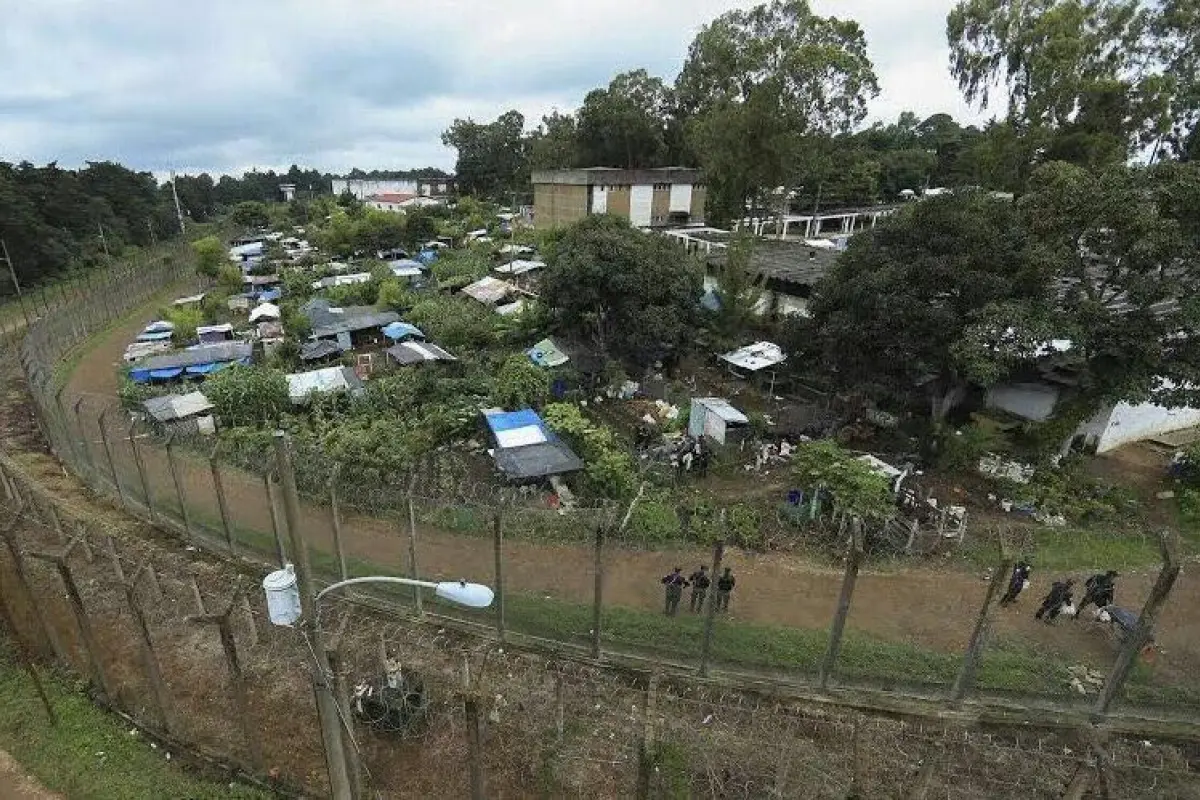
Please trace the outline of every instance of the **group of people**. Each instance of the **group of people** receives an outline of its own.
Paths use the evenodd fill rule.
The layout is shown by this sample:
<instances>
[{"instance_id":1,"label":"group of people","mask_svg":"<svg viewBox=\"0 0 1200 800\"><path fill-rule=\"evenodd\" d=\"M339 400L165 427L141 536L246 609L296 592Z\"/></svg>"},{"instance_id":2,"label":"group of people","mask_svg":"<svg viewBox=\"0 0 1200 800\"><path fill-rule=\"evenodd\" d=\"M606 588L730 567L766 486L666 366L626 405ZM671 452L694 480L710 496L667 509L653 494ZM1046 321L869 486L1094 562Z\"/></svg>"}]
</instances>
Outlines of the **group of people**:
<instances>
[{"instance_id":1,"label":"group of people","mask_svg":"<svg viewBox=\"0 0 1200 800\"><path fill-rule=\"evenodd\" d=\"M1092 575L1084 582L1084 594L1078 606L1074 605L1073 593L1076 581L1072 578L1054 582L1035 614L1035 619L1051 624L1062 612L1077 618L1088 605L1095 605L1098 610L1113 604L1115 597L1115 580L1120 574L1112 569L1106 572ZM1029 585L1032 566L1027 560L1021 560L1014 566L1007 589L1000 601L1001 606L1011 606Z\"/></svg>"},{"instance_id":2,"label":"group of people","mask_svg":"<svg viewBox=\"0 0 1200 800\"><path fill-rule=\"evenodd\" d=\"M689 606L691 612L700 612L704 610L704 604L709 589L713 583L706 565L700 565L697 570L685 578L680 567L675 567L673 571L661 579L665 589L665 615L676 616L682 597L684 587L691 587ZM721 575L716 580L715 611L728 611L731 594L736 582L730 567L726 567Z\"/></svg>"}]
</instances>

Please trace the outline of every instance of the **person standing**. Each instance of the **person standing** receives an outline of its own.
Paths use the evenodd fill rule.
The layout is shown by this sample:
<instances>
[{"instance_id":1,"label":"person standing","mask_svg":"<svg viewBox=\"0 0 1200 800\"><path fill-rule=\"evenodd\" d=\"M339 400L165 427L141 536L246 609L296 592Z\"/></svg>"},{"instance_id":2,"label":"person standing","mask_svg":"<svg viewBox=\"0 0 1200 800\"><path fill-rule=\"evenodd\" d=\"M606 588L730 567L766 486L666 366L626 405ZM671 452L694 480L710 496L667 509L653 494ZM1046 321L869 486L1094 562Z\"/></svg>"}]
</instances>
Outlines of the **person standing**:
<instances>
[{"instance_id":1,"label":"person standing","mask_svg":"<svg viewBox=\"0 0 1200 800\"><path fill-rule=\"evenodd\" d=\"M703 611L707 591L712 584L705 565L700 565L697 571L691 574L688 579L690 581L692 589L690 595L690 609L692 612Z\"/></svg>"},{"instance_id":2,"label":"person standing","mask_svg":"<svg viewBox=\"0 0 1200 800\"><path fill-rule=\"evenodd\" d=\"M682 596L682 589L689 584L687 579L682 576L680 567L675 567L673 572L665 576L662 581L665 587L665 614L669 616L675 616Z\"/></svg>"},{"instance_id":3,"label":"person standing","mask_svg":"<svg viewBox=\"0 0 1200 800\"><path fill-rule=\"evenodd\" d=\"M1060 614L1063 608L1072 601L1072 588L1075 582L1072 578L1065 581L1057 581L1053 583L1050 591L1035 614L1035 619L1042 620L1049 624Z\"/></svg>"},{"instance_id":4,"label":"person standing","mask_svg":"<svg viewBox=\"0 0 1200 800\"><path fill-rule=\"evenodd\" d=\"M730 597L735 585L735 579L731 572L730 568L726 567L722 575L718 577L716 598L717 604L717 611L728 611L729 607Z\"/></svg>"},{"instance_id":5,"label":"person standing","mask_svg":"<svg viewBox=\"0 0 1200 800\"><path fill-rule=\"evenodd\" d=\"M1026 560L1021 559L1013 568L1008 587L1000 602L1000 606L1006 606L1015 602L1025 587L1031 573L1031 566Z\"/></svg>"},{"instance_id":6,"label":"person standing","mask_svg":"<svg viewBox=\"0 0 1200 800\"><path fill-rule=\"evenodd\" d=\"M1078 607L1076 619L1081 615L1084 608L1090 603L1095 604L1099 610L1112 604L1115 596L1115 579L1120 574L1112 569L1104 573L1091 576L1085 581L1085 594Z\"/></svg>"}]
</instances>

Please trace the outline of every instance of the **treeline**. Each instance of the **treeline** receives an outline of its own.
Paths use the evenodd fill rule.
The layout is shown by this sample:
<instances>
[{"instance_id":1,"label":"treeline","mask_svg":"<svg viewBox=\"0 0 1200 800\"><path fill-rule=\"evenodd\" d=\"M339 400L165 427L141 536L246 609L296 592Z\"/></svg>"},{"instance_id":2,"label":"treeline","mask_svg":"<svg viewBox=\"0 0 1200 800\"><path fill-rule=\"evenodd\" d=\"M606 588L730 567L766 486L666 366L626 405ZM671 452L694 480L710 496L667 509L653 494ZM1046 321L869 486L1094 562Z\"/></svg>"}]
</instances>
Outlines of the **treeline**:
<instances>
[{"instance_id":1,"label":"treeline","mask_svg":"<svg viewBox=\"0 0 1200 800\"><path fill-rule=\"evenodd\" d=\"M411 170L373 170L368 172L355 168L343 176L314 169L303 169L294 164L285 172L251 170L238 177L223 175L215 179L207 173L177 176L180 203L186 216L198 222L206 222L243 202L268 203L282 199L279 188L280 184L291 184L297 187L297 197L303 199L330 193L332 180L342 177L353 179L384 180L415 180L451 177L438 168L428 167Z\"/></svg>"},{"instance_id":2,"label":"treeline","mask_svg":"<svg viewBox=\"0 0 1200 800\"><path fill-rule=\"evenodd\" d=\"M86 268L119 256L127 247L139 247L178 234L179 228L169 187L160 187L151 172L136 172L113 162L88 162L86 168L75 170L63 169L52 163L39 167L24 161L16 165L0 161L0 233L22 286L30 286L71 269ZM0 280L7 295L14 291L6 268Z\"/></svg>"},{"instance_id":3,"label":"treeline","mask_svg":"<svg viewBox=\"0 0 1200 800\"><path fill-rule=\"evenodd\" d=\"M778 208L784 198L803 206L851 205L895 199L902 190L976 185L1021 194L1039 164L1062 160L1095 170L1122 163L1147 149L1153 159L1194 157L1200 150L1196 121L1200 113L1199 49L1194 45L1200 13L1199 0L1040 0L961 0L946 18L952 73L968 101L986 109L1000 86L1009 112L981 127L963 126L944 113L923 119L906 112L895 122L862 129L869 101L880 93L864 33L855 21L815 15L806 0L773 0L753 8L728 12L701 29L692 43L677 79L672 84L641 69L627 72L587 94L576 111L551 113L529 132L522 114L511 110L489 123L457 118L441 138L457 151L459 189L499 199L528 192L532 170L589 166L635 168L673 165L703 167L709 184L709 218L720 223L741 215L746 208Z\"/></svg>"}]
</instances>

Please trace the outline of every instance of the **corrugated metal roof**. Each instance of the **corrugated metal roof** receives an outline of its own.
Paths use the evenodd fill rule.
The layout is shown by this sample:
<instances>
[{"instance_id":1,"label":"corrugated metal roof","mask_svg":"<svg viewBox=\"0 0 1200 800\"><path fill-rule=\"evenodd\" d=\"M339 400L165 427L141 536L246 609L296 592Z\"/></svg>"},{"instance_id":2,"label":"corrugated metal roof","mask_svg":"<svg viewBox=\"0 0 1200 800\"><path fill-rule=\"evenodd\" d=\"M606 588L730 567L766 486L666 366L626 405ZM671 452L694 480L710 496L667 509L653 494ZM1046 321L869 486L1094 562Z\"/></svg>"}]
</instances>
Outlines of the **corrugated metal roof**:
<instances>
[{"instance_id":1,"label":"corrugated metal roof","mask_svg":"<svg viewBox=\"0 0 1200 800\"><path fill-rule=\"evenodd\" d=\"M538 366L547 367L556 367L569 362L569 356L559 348L552 339L547 338L538 342L526 351L531 361Z\"/></svg>"},{"instance_id":2,"label":"corrugated metal roof","mask_svg":"<svg viewBox=\"0 0 1200 800\"><path fill-rule=\"evenodd\" d=\"M487 305L494 306L515 290L514 286L506 281L490 276L486 276L462 288L463 293Z\"/></svg>"},{"instance_id":3,"label":"corrugated metal roof","mask_svg":"<svg viewBox=\"0 0 1200 800\"><path fill-rule=\"evenodd\" d=\"M324 393L342 391L358 392L362 390L363 384L351 368L342 366L336 366L312 371L287 375L289 396L293 403L303 402L311 392Z\"/></svg>"},{"instance_id":4,"label":"corrugated metal roof","mask_svg":"<svg viewBox=\"0 0 1200 800\"><path fill-rule=\"evenodd\" d=\"M221 342L148 358L136 365L138 370L155 370L194 366L203 364L229 362L250 358L252 351L251 345L244 342Z\"/></svg>"},{"instance_id":5,"label":"corrugated metal roof","mask_svg":"<svg viewBox=\"0 0 1200 800\"><path fill-rule=\"evenodd\" d=\"M496 266L495 271L503 274L520 275L537 270L543 269L546 265L543 261L517 259L497 267Z\"/></svg>"},{"instance_id":6,"label":"corrugated metal roof","mask_svg":"<svg viewBox=\"0 0 1200 800\"><path fill-rule=\"evenodd\" d=\"M385 350L386 354L398 363L404 365L443 360L452 361L457 360L452 354L436 345L424 342L403 342Z\"/></svg>"},{"instance_id":7,"label":"corrugated metal roof","mask_svg":"<svg viewBox=\"0 0 1200 800\"><path fill-rule=\"evenodd\" d=\"M159 422L165 423L205 413L211 410L213 406L206 396L200 392L193 392L183 395L168 395L149 399L142 403L148 414Z\"/></svg>"},{"instance_id":8,"label":"corrugated metal roof","mask_svg":"<svg viewBox=\"0 0 1200 800\"><path fill-rule=\"evenodd\" d=\"M769 342L761 341L743 347L720 356L721 359L739 368L749 371L757 371L775 365L784 361L786 357L779 345Z\"/></svg>"},{"instance_id":9,"label":"corrugated metal roof","mask_svg":"<svg viewBox=\"0 0 1200 800\"><path fill-rule=\"evenodd\" d=\"M693 398L693 403L701 404L710 413L714 414L727 423L744 424L749 422L748 417L742 412L734 407L726 399L713 397L704 397L700 398Z\"/></svg>"}]
</instances>

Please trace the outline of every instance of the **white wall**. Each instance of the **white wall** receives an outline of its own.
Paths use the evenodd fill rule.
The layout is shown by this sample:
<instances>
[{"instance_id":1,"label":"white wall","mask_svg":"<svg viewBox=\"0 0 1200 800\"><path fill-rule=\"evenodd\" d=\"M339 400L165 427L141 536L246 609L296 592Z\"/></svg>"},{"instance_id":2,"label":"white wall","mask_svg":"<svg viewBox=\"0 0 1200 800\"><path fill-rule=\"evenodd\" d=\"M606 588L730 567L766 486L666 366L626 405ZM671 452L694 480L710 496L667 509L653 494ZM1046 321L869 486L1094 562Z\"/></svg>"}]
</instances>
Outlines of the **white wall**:
<instances>
[{"instance_id":1,"label":"white wall","mask_svg":"<svg viewBox=\"0 0 1200 800\"><path fill-rule=\"evenodd\" d=\"M647 227L651 225L652 216L653 187L650 183L631 186L630 211L630 220L632 225L639 227Z\"/></svg>"},{"instance_id":2,"label":"white wall","mask_svg":"<svg viewBox=\"0 0 1200 800\"><path fill-rule=\"evenodd\" d=\"M1041 384L1003 384L995 386L988 390L985 400L986 407L1002 410L1028 420L1041 422L1047 420L1051 415L1058 398L1058 392L1055 388Z\"/></svg>"},{"instance_id":3,"label":"white wall","mask_svg":"<svg viewBox=\"0 0 1200 800\"><path fill-rule=\"evenodd\" d=\"M1114 407L1097 442L1097 452L1105 452L1129 443L1143 440L1171 432L1200 425L1200 409L1186 407L1171 409L1149 403L1133 405L1122 402Z\"/></svg>"},{"instance_id":4,"label":"white wall","mask_svg":"<svg viewBox=\"0 0 1200 800\"><path fill-rule=\"evenodd\" d=\"M669 208L669 212L679 212L690 213L691 209L692 193L692 188L691 184L672 184L670 188Z\"/></svg>"},{"instance_id":5,"label":"white wall","mask_svg":"<svg viewBox=\"0 0 1200 800\"><path fill-rule=\"evenodd\" d=\"M592 197L591 214L604 214L607 210L607 187L598 185L592 187Z\"/></svg>"},{"instance_id":6,"label":"white wall","mask_svg":"<svg viewBox=\"0 0 1200 800\"><path fill-rule=\"evenodd\" d=\"M348 189L352 195L361 200L373 195L386 194L418 194L418 182L414 180L355 180L335 179L332 182L332 191L334 195L339 195Z\"/></svg>"}]
</instances>

